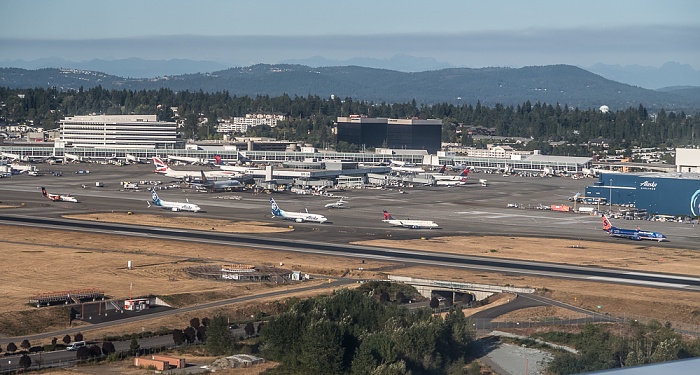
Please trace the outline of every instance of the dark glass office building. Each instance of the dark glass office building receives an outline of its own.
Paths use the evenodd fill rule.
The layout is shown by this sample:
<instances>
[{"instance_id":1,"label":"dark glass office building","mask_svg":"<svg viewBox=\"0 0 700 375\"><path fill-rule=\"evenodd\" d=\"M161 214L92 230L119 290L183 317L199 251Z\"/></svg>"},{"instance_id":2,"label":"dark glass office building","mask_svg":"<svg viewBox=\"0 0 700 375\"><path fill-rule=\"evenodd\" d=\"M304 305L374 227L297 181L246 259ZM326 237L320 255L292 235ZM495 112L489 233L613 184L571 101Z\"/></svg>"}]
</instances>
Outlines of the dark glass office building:
<instances>
[{"instance_id":1,"label":"dark glass office building","mask_svg":"<svg viewBox=\"0 0 700 375\"><path fill-rule=\"evenodd\" d=\"M337 140L357 145L358 147L375 148L413 149L426 150L432 155L441 149L441 138L442 120L435 120L372 118L355 116L337 118Z\"/></svg>"}]
</instances>

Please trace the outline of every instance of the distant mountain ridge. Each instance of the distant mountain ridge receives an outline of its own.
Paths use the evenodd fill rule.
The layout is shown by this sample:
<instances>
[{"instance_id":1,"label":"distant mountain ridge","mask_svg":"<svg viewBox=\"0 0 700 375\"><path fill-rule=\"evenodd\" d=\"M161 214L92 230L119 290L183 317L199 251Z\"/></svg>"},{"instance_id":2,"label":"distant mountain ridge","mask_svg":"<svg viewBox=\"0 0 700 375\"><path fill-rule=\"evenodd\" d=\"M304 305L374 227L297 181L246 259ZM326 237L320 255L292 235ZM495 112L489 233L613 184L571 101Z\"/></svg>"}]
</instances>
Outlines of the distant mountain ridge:
<instances>
[{"instance_id":1,"label":"distant mountain ridge","mask_svg":"<svg viewBox=\"0 0 700 375\"><path fill-rule=\"evenodd\" d=\"M187 59L149 60L140 58L110 59L97 59L82 61L71 61L56 57L31 60L10 60L0 61L0 67L31 69L32 70L46 68L71 68L101 72L119 77L148 78L186 74L213 72L245 65L230 63L226 64L213 61L200 61ZM611 65L599 63L589 67L578 66L613 81L649 89L659 89L678 86L700 86L700 72L689 65L676 62L668 62L659 67L632 65ZM331 59L321 56L313 56L308 58L282 60L279 64L303 65L311 67L328 67L353 66L410 72L420 72L453 68L466 68L466 66L457 66L429 57L419 57L402 54L398 54L387 58L355 57L346 59Z\"/></svg>"},{"instance_id":2,"label":"distant mountain ridge","mask_svg":"<svg viewBox=\"0 0 700 375\"><path fill-rule=\"evenodd\" d=\"M13 60L0 62L0 67L18 67L26 69L61 68L68 68L100 72L121 77L142 78L148 78L172 75L188 74L201 72L202 73L226 69L230 67L226 65L212 61L200 61L184 59L154 60L149 60L138 58L132 58L112 60L97 59L76 62L58 58L45 58L30 61L20 60Z\"/></svg>"},{"instance_id":3,"label":"distant mountain ridge","mask_svg":"<svg viewBox=\"0 0 700 375\"><path fill-rule=\"evenodd\" d=\"M76 69L47 69L29 70L14 68L0 69L0 86L13 88L56 87L62 90L93 87L99 85L107 89L128 89L135 90L169 88L176 91L227 91L232 95L262 95L277 96L285 94L303 96L311 95L344 97L375 102L409 102L414 99L420 104L450 103L457 104L517 105L527 101L565 104L581 108L597 108L604 104L614 110L643 105L649 109L684 110L694 112L700 109L700 98L691 87L662 91L649 90L612 81L577 67L566 65L534 66L521 68L455 68L411 73L355 66L321 67L314 68L302 65L281 64L273 65L259 64L247 67L233 68L206 73L198 73L137 79L120 77L92 71Z\"/></svg>"},{"instance_id":4,"label":"distant mountain ridge","mask_svg":"<svg viewBox=\"0 0 700 375\"><path fill-rule=\"evenodd\" d=\"M594 73L615 81L646 88L653 89L659 89L676 86L700 86L700 71L695 70L691 65L674 62L667 62L658 68L638 65L629 65L625 66L617 65L596 64L586 69Z\"/></svg>"}]
</instances>

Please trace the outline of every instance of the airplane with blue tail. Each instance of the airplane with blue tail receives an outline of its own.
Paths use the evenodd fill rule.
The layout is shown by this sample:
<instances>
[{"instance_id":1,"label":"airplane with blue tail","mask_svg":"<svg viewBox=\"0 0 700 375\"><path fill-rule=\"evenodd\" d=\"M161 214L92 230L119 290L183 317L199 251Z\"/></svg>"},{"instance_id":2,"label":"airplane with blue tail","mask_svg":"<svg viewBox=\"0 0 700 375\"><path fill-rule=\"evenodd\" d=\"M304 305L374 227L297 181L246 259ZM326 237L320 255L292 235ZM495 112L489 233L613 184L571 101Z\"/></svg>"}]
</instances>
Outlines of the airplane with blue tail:
<instances>
[{"instance_id":1,"label":"airplane with blue tail","mask_svg":"<svg viewBox=\"0 0 700 375\"><path fill-rule=\"evenodd\" d=\"M304 222L310 222L323 223L327 221L328 219L322 215L309 213L310 212L291 212L285 211L280 209L273 198L270 198L271 208L271 213L273 217L280 217L286 220L292 220L299 223Z\"/></svg>"},{"instance_id":2,"label":"airplane with blue tail","mask_svg":"<svg viewBox=\"0 0 700 375\"><path fill-rule=\"evenodd\" d=\"M160 199L154 188L151 188L150 191L153 199L149 202L147 201L149 207L151 207L151 203L156 206L164 209L168 209L175 212L180 211L184 211L197 212L201 210L201 209L198 205L187 202L188 203L173 202Z\"/></svg>"},{"instance_id":3,"label":"airplane with blue tail","mask_svg":"<svg viewBox=\"0 0 700 375\"><path fill-rule=\"evenodd\" d=\"M603 229L607 232L612 236L617 237L626 238L634 240L655 240L659 242L666 240L666 238L661 232L645 231L641 230L639 227L636 229L626 229L618 228L612 225L608 218L604 215L602 215L602 219Z\"/></svg>"}]
</instances>

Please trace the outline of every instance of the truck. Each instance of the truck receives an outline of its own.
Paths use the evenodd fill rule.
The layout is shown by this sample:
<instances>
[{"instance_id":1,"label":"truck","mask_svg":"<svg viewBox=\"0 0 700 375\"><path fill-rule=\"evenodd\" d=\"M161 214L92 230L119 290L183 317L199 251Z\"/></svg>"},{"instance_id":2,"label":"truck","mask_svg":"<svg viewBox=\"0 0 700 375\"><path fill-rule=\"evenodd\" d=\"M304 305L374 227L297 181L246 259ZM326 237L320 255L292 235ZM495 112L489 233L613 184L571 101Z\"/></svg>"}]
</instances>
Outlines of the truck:
<instances>
[{"instance_id":1,"label":"truck","mask_svg":"<svg viewBox=\"0 0 700 375\"><path fill-rule=\"evenodd\" d=\"M95 186L98 187L104 187L104 183L99 181L95 183Z\"/></svg>"},{"instance_id":2,"label":"truck","mask_svg":"<svg viewBox=\"0 0 700 375\"><path fill-rule=\"evenodd\" d=\"M122 188L126 190L138 190L139 188L139 187L138 183L134 183L125 181L125 182L120 183L122 184Z\"/></svg>"}]
</instances>

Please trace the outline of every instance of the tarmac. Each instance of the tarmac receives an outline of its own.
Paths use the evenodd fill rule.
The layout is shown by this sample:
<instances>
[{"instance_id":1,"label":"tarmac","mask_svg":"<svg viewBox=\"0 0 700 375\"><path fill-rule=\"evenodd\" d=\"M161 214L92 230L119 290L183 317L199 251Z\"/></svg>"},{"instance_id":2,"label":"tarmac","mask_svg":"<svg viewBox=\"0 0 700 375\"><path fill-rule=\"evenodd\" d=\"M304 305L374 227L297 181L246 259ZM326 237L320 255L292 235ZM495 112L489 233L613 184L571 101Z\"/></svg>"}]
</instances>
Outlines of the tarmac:
<instances>
[{"instance_id":1,"label":"tarmac","mask_svg":"<svg viewBox=\"0 0 700 375\"><path fill-rule=\"evenodd\" d=\"M261 221L283 226L294 225L294 231L273 236L287 239L345 243L358 240L387 238L398 239L459 235L497 235L563 238L627 243L631 240L611 237L601 230L600 217L591 215L538 209L549 205L574 205L566 199L593 184L595 179L574 179L562 177L526 177L479 173L471 174L465 186L445 187L420 186L382 189L354 189L331 193L327 195L295 194L290 191L269 193L248 191L210 193L180 186L176 180L153 173L153 166L149 164L135 164L123 166L81 163L61 165L36 164L42 176L19 175L0 180L0 204L22 205L21 209L3 209L3 214L57 217L66 214L109 212L157 213L166 216L202 217L243 221ZM688 224L638 221L628 222L619 219L617 225L663 232L670 241L653 245L693 249L700 243L700 227ZM175 212L147 206L150 196L147 190L150 185L140 184L139 190L125 190L120 184L124 182L161 181L159 195L163 200L195 203L203 209L199 213ZM327 217L329 222L322 224L285 221L271 216L269 200L273 196L280 207L285 211L318 213ZM384 209L398 219L434 220L441 229L410 229L390 226L382 222ZM52 193L70 194L78 198L79 203L49 201L40 194L41 185ZM336 202L342 196L349 207L338 209L323 207L328 203ZM478 179L488 179L488 187L481 186ZM196 170L195 165L174 168ZM105 187L96 187L96 182L102 182ZM78 169L90 172L78 174ZM506 208L515 204L519 208ZM610 209L602 205L601 210Z\"/></svg>"}]
</instances>

